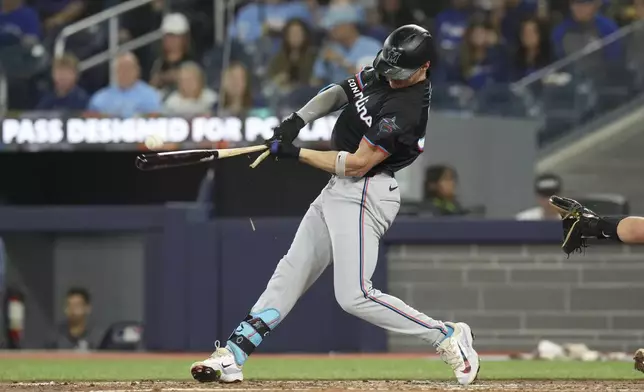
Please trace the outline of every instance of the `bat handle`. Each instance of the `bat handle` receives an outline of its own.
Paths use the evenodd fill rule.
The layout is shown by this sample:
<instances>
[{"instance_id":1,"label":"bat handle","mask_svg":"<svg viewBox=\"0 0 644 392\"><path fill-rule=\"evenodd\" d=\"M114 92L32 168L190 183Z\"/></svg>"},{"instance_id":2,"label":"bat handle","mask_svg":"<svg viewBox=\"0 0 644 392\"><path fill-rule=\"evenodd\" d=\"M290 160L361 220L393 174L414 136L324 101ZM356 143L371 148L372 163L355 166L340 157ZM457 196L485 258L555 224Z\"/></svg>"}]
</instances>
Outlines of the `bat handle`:
<instances>
[{"instance_id":1,"label":"bat handle","mask_svg":"<svg viewBox=\"0 0 644 392\"><path fill-rule=\"evenodd\" d=\"M251 168L255 168L265 159L270 155L270 150L266 150L259 156L257 158L250 166Z\"/></svg>"}]
</instances>

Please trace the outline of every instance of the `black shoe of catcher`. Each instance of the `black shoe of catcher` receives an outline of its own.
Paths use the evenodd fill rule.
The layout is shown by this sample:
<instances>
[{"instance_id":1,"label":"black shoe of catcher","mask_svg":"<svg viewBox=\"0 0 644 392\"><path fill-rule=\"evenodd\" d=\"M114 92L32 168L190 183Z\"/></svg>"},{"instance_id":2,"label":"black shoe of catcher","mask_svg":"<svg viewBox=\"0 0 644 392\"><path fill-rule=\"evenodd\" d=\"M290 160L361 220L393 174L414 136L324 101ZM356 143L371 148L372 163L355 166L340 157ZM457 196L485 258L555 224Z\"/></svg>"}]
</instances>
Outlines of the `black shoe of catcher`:
<instances>
[{"instance_id":1,"label":"black shoe of catcher","mask_svg":"<svg viewBox=\"0 0 644 392\"><path fill-rule=\"evenodd\" d=\"M587 247L586 239L591 238L596 238L603 239L605 237L599 228L599 223L601 219L598 215L574 199L567 198L554 195L549 198L550 204L558 210L562 217L563 231L563 237L562 250L568 255L574 252L580 252Z\"/></svg>"}]
</instances>

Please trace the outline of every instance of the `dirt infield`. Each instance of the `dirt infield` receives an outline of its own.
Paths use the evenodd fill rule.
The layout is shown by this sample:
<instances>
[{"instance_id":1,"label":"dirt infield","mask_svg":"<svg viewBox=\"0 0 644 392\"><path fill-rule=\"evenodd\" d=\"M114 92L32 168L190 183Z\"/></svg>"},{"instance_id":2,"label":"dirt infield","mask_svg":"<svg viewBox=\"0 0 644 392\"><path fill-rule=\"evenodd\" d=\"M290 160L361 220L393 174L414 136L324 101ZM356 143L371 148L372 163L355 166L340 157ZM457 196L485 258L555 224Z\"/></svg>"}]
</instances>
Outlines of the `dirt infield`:
<instances>
[{"instance_id":1,"label":"dirt infield","mask_svg":"<svg viewBox=\"0 0 644 392\"><path fill-rule=\"evenodd\" d=\"M450 382L412 381L253 381L230 385L214 384L200 384L193 382L157 382L147 381L145 382L45 383L17 383L0 385L0 390L14 392L43 392L47 391L56 392L68 391L73 392L194 392L221 391L237 392L272 391L280 392L285 391L341 392L382 391L427 391L431 392L460 391L475 391L498 392L514 391L537 392L550 391L561 392L565 391L608 392L632 392L644 390L644 381L482 381L465 388Z\"/></svg>"}]
</instances>

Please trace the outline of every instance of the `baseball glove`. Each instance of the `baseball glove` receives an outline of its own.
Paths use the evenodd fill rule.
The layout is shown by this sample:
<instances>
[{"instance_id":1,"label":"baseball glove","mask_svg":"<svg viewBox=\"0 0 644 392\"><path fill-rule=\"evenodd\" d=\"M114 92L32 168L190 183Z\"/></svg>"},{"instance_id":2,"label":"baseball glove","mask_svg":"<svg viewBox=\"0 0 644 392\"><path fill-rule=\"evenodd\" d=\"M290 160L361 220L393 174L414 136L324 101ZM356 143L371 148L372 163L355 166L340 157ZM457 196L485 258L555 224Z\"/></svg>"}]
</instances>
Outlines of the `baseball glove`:
<instances>
[{"instance_id":1,"label":"baseball glove","mask_svg":"<svg viewBox=\"0 0 644 392\"><path fill-rule=\"evenodd\" d=\"M634 365L634 369L640 371L640 372L644 372L644 349L641 349L637 350L633 358L635 362Z\"/></svg>"},{"instance_id":2,"label":"baseball glove","mask_svg":"<svg viewBox=\"0 0 644 392\"><path fill-rule=\"evenodd\" d=\"M599 221L599 216L575 200L554 195L550 197L549 203L559 211L562 217L563 231L563 238L562 249L568 256L574 252L582 252L587 246L586 239L591 238L600 238L589 233L597 232L597 225Z\"/></svg>"}]
</instances>

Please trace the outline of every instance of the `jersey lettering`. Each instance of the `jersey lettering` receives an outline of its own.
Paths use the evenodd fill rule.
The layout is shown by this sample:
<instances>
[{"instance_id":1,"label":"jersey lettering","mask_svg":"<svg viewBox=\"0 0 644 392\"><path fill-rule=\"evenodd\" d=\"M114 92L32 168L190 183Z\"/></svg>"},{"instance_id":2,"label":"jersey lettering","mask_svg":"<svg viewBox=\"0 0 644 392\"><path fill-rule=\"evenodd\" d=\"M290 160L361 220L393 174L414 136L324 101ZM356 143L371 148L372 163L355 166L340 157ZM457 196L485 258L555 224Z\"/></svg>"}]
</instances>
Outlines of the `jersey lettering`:
<instances>
[{"instance_id":1,"label":"jersey lettering","mask_svg":"<svg viewBox=\"0 0 644 392\"><path fill-rule=\"evenodd\" d=\"M349 79L349 85L354 95L354 99L356 100L354 104L359 115L361 120L365 122L368 127L371 127L372 123L372 117L368 114L366 106L365 106L369 99L369 96L365 96L363 92L362 92L354 79Z\"/></svg>"},{"instance_id":2,"label":"jersey lettering","mask_svg":"<svg viewBox=\"0 0 644 392\"><path fill-rule=\"evenodd\" d=\"M372 168L367 175L385 172L394 173L412 164L422 152L424 148L425 136L429 112L431 88L429 82L419 83L404 89L392 89L384 78L378 77L371 68L367 67L363 72L345 79L340 84L347 96L347 107L339 116L334 126L332 137L332 149L340 151L357 151L364 137L369 142L388 154L387 158Z\"/></svg>"}]
</instances>

